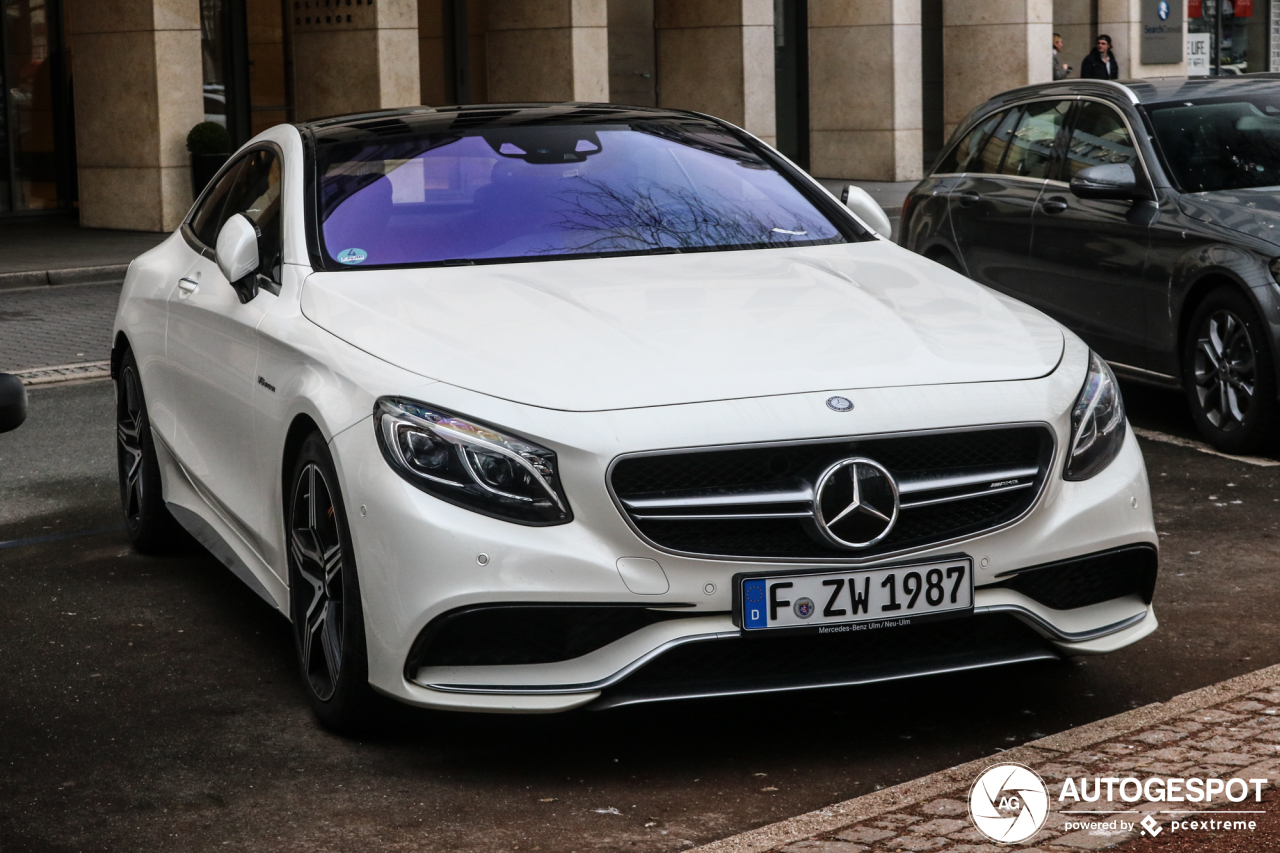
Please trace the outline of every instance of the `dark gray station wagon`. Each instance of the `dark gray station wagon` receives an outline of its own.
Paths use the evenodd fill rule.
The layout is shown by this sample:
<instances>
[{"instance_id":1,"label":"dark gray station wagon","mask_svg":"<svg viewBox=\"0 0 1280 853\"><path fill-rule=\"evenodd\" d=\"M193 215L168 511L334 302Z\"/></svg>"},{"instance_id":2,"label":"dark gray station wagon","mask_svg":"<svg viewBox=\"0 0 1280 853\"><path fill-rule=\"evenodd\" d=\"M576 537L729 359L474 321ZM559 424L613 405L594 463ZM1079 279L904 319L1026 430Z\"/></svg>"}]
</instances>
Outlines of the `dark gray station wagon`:
<instances>
[{"instance_id":1,"label":"dark gray station wagon","mask_svg":"<svg viewBox=\"0 0 1280 853\"><path fill-rule=\"evenodd\" d=\"M1112 82L1076 80L1009 90L976 109L957 130L926 178L910 192L902 211L901 244L1039 308L1074 330L1124 378L1184 390L1201 434L1219 449L1242 453L1273 442L1279 425L1275 367L1280 350L1280 73L1233 77Z\"/></svg>"}]
</instances>

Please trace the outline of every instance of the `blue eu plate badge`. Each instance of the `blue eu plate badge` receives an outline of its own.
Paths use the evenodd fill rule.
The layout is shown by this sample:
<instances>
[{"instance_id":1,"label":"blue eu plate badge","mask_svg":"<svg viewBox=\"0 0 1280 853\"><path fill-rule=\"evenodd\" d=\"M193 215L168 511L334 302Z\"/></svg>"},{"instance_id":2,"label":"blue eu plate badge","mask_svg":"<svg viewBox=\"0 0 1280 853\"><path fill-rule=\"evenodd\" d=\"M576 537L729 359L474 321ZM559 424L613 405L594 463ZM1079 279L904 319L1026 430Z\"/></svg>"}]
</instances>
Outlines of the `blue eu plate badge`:
<instances>
[{"instance_id":1,"label":"blue eu plate badge","mask_svg":"<svg viewBox=\"0 0 1280 853\"><path fill-rule=\"evenodd\" d=\"M753 580L747 580L743 583L744 619L744 628L749 629L767 627L766 608L766 582L763 578Z\"/></svg>"}]
</instances>

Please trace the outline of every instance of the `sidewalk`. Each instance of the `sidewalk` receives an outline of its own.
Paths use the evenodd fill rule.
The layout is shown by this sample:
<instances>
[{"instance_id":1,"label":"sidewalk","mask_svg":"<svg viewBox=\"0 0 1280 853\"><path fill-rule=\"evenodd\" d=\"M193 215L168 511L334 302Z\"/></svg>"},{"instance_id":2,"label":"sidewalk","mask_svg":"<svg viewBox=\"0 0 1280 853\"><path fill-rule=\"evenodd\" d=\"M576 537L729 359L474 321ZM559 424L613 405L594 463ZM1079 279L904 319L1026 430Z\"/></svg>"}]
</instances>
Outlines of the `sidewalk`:
<instances>
[{"instance_id":1,"label":"sidewalk","mask_svg":"<svg viewBox=\"0 0 1280 853\"><path fill-rule=\"evenodd\" d=\"M0 221L0 305L7 301L4 290L16 288L89 282L122 281L128 264L133 258L158 244L167 237L167 233L125 231L81 228L74 216L49 216Z\"/></svg>"},{"instance_id":2,"label":"sidewalk","mask_svg":"<svg viewBox=\"0 0 1280 853\"><path fill-rule=\"evenodd\" d=\"M1001 753L697 848L696 853L998 853L1003 849L1029 853L1076 853L1130 844L1137 853L1165 832L1176 808L1191 809L1197 806L1140 801L1133 803L1099 801L1065 808L1107 812L1091 816L1064 814L1057 797L1065 778L1134 776L1139 779L1177 777L1268 779L1273 789L1280 774L1280 664L1020 746ZM1042 829L1022 844L996 845L976 830L968 814L969 790L986 767L1006 762L1020 763L1037 771L1050 790L1050 811ZM1088 818L1137 824L1149 814L1160 828L1151 839L1142 830L1078 829L1067 826ZM1222 811L1264 808L1266 815L1241 815L1272 827L1275 816L1266 803L1258 807L1251 792L1246 805L1219 801ZM1176 837L1213 850L1222 838L1187 829ZM1234 839L1258 843L1262 837L1241 832Z\"/></svg>"}]
</instances>

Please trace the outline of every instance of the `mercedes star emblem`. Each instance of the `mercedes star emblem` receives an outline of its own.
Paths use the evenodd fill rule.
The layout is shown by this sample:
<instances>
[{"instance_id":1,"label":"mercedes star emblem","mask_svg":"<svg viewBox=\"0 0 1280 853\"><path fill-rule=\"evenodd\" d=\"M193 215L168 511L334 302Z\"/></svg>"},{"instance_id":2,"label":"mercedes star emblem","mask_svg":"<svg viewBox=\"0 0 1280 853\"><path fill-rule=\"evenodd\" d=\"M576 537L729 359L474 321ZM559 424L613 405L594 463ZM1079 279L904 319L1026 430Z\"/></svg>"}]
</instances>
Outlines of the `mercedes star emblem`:
<instances>
[{"instance_id":1,"label":"mercedes star emblem","mask_svg":"<svg viewBox=\"0 0 1280 853\"><path fill-rule=\"evenodd\" d=\"M851 411L854 407L853 402L847 398L842 396L831 396L826 401L826 405L834 411L841 412L846 412Z\"/></svg>"},{"instance_id":2,"label":"mercedes star emblem","mask_svg":"<svg viewBox=\"0 0 1280 853\"><path fill-rule=\"evenodd\" d=\"M837 462L825 471L818 482L814 504L814 513L818 530L830 541L840 547L858 549L868 547L880 541L892 530L899 514L899 493L897 485L889 471L878 463L866 458L854 457Z\"/></svg>"}]
</instances>

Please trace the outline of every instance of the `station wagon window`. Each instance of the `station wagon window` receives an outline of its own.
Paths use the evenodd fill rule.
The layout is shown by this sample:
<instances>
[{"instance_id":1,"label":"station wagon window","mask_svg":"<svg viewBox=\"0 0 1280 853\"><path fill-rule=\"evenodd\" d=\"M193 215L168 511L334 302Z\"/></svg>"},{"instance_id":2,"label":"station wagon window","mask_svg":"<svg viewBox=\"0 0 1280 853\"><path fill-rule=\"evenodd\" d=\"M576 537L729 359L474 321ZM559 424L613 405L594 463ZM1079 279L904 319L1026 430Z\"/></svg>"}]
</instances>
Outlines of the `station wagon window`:
<instances>
[{"instance_id":1,"label":"station wagon window","mask_svg":"<svg viewBox=\"0 0 1280 853\"><path fill-rule=\"evenodd\" d=\"M1008 111L995 131L988 140L975 164L971 165L969 171L990 174L999 174L1000 165L1008 148L1015 129L1022 114L1021 108Z\"/></svg>"},{"instance_id":2,"label":"station wagon window","mask_svg":"<svg viewBox=\"0 0 1280 853\"><path fill-rule=\"evenodd\" d=\"M1162 154L1177 185L1185 192L1195 192L1280 186L1280 99L1271 94L1252 94L1246 97L1203 99L1147 107Z\"/></svg>"},{"instance_id":3,"label":"station wagon window","mask_svg":"<svg viewBox=\"0 0 1280 853\"><path fill-rule=\"evenodd\" d=\"M1131 164L1137 172L1139 164L1133 141L1120 114L1111 107L1098 102L1084 101L1080 105L1068 145L1066 160L1067 173L1063 179L1069 181L1082 170L1091 166L1106 164Z\"/></svg>"},{"instance_id":4,"label":"station wagon window","mask_svg":"<svg viewBox=\"0 0 1280 853\"><path fill-rule=\"evenodd\" d=\"M943 159L934 174L956 174L968 171L988 137L1004 116L1003 112L992 115L975 125Z\"/></svg>"},{"instance_id":5,"label":"station wagon window","mask_svg":"<svg viewBox=\"0 0 1280 853\"><path fill-rule=\"evenodd\" d=\"M1028 105L1024 110L1022 119L1012 137L1001 171L1002 175L1047 179L1055 143L1071 105L1071 101L1047 101Z\"/></svg>"}]
</instances>

